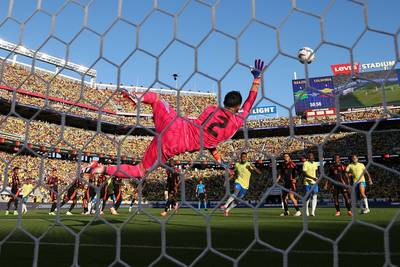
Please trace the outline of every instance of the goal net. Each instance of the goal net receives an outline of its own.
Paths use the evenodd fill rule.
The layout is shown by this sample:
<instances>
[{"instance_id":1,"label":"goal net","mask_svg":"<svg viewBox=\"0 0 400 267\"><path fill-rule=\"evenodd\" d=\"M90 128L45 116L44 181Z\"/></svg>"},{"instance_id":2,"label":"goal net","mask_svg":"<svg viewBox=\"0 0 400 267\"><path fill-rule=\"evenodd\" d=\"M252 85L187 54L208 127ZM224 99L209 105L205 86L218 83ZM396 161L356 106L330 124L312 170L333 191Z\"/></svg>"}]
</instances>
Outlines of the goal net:
<instances>
[{"instance_id":1,"label":"goal net","mask_svg":"<svg viewBox=\"0 0 400 267\"><path fill-rule=\"evenodd\" d=\"M397 2L349 1L222 1L192 0L184 1L10 0L0 2L0 210L0 265L39 266L208 266L304 265L335 266L355 264L393 266L400 264L399 236L400 170L399 116L400 112L399 28ZM248 114L229 104L225 97L232 90L239 92L244 101L258 87L256 98ZM258 69L254 59L263 59L266 69ZM299 54L299 50L312 52L304 61ZM232 122L239 130L228 135Z\"/></svg>"}]
</instances>

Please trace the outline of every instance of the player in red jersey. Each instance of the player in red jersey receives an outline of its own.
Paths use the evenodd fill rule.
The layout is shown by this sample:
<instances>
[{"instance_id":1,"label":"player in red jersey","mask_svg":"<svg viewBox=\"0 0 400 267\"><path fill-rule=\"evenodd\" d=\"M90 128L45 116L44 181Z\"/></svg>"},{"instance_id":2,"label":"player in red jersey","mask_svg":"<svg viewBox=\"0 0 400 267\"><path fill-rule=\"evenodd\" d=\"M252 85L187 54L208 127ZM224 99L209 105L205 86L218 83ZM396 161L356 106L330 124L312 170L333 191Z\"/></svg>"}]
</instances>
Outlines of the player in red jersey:
<instances>
[{"instance_id":1,"label":"player in red jersey","mask_svg":"<svg viewBox=\"0 0 400 267\"><path fill-rule=\"evenodd\" d=\"M75 206L77 202L77 198L78 190L81 186L81 184L79 180L77 178L70 186L67 190L66 194L64 195L62 203L60 204L60 208L64 205L70 201L72 201L72 202L69 209L66 213L66 215L73 215L72 212L72 211Z\"/></svg>"},{"instance_id":2,"label":"player in red jersey","mask_svg":"<svg viewBox=\"0 0 400 267\"><path fill-rule=\"evenodd\" d=\"M113 205L110 209L111 214L114 215L118 215L117 209L118 210L119 209L121 202L122 204L122 199L123 195L122 190L123 183L121 178L119 177L112 177L111 183L112 187L112 193Z\"/></svg>"},{"instance_id":3,"label":"player in red jersey","mask_svg":"<svg viewBox=\"0 0 400 267\"><path fill-rule=\"evenodd\" d=\"M104 214L104 210L106 206L108 199L111 198L113 202L113 204L111 208L110 209L111 214L114 215L118 215L117 211L122 201L122 192L120 191L120 187L122 183L121 178L113 177L107 181L105 176L100 174L99 179L100 177L104 180L98 180L98 184L96 185L100 186L100 199L102 200L102 204L101 208L100 213L102 216Z\"/></svg>"},{"instance_id":4,"label":"player in red jersey","mask_svg":"<svg viewBox=\"0 0 400 267\"><path fill-rule=\"evenodd\" d=\"M55 215L55 211L57 204L58 186L58 182L59 180L57 174L57 170L54 168L53 168L50 176L47 177L47 184L49 188L50 194L50 199L52 203L51 209L50 210L49 215Z\"/></svg>"},{"instance_id":5,"label":"player in red jersey","mask_svg":"<svg viewBox=\"0 0 400 267\"><path fill-rule=\"evenodd\" d=\"M337 184L333 183L329 181L324 185L327 190L329 188L333 195L336 212L335 216L341 216L339 201L339 194L341 193L343 196L345 205L347 209L347 214L352 217L350 194L348 190L345 186L350 184L349 178L346 174L346 166L341 162L340 155L335 155L334 159L335 161L329 168L329 177L333 179Z\"/></svg>"},{"instance_id":6,"label":"player in red jersey","mask_svg":"<svg viewBox=\"0 0 400 267\"><path fill-rule=\"evenodd\" d=\"M81 171L91 173L99 173L124 178L136 178L141 179L154 166L159 163L165 163L168 159L185 152L193 152L198 151L203 147L209 150L217 162L222 162L221 157L216 149L219 144L229 139L241 128L253 105L256 99L261 80L260 76L264 69L264 62L257 58L251 72L254 78L248 97L241 108L242 97L239 91L232 91L227 94L224 99L224 108L220 108L216 105L208 106L197 119L191 119L178 117L174 109L166 102L160 99L159 95L152 92L148 92L143 95L141 99L142 103L151 105L153 112L153 118L155 126L155 132L161 136L154 137L151 143L145 152L142 161L136 165L125 164L105 166L99 164L95 161ZM124 97L128 98L135 102L132 96L125 92Z\"/></svg>"},{"instance_id":7,"label":"player in red jersey","mask_svg":"<svg viewBox=\"0 0 400 267\"><path fill-rule=\"evenodd\" d=\"M106 195L107 191L107 187L108 183L106 178L105 175L101 174L93 174L89 176L89 184L86 185L84 199L84 215L95 214L96 204L101 205L103 199ZM100 207L100 214L103 214L103 210L101 206ZM97 192L96 188L99 188L99 194L98 196Z\"/></svg>"},{"instance_id":8,"label":"player in red jersey","mask_svg":"<svg viewBox=\"0 0 400 267\"><path fill-rule=\"evenodd\" d=\"M166 169L167 176L167 180L166 191L168 192L168 196L167 200L165 204L165 208L163 212L161 212L162 217L167 215L169 210L173 210L171 209L177 210L179 206L179 204L177 200L177 195L180 182L180 173L179 168L175 167L175 163L171 158L169 161L169 167L172 169Z\"/></svg>"},{"instance_id":9,"label":"player in red jersey","mask_svg":"<svg viewBox=\"0 0 400 267\"><path fill-rule=\"evenodd\" d=\"M8 215L11 204L12 203L14 202L14 215L18 215L18 210L17 212L18 204L18 197L20 193L21 189L21 183L19 177L20 173L20 169L19 167L15 167L12 169L11 184L11 193L10 198L7 204L7 209L5 215Z\"/></svg>"},{"instance_id":10,"label":"player in red jersey","mask_svg":"<svg viewBox=\"0 0 400 267\"><path fill-rule=\"evenodd\" d=\"M92 201L96 194L94 187L95 185L95 179L94 175L88 175L88 181L86 185L85 183L83 187L84 189L84 193L82 201L83 203L83 210L82 214L87 215L88 215L91 213L92 205Z\"/></svg>"},{"instance_id":11,"label":"player in red jersey","mask_svg":"<svg viewBox=\"0 0 400 267\"><path fill-rule=\"evenodd\" d=\"M94 190L94 196L92 199L92 207L98 202L99 202L99 206L102 202L103 204L100 208L100 214L102 215L104 212L105 203L109 196L108 191L108 181L105 175L96 175L95 178L96 186L99 187L100 192L99 199L96 193L96 190Z\"/></svg>"},{"instance_id":12,"label":"player in red jersey","mask_svg":"<svg viewBox=\"0 0 400 267\"><path fill-rule=\"evenodd\" d=\"M301 212L298 206L297 200L295 196L296 188L296 182L299 175L299 171L296 165L292 160L289 153L284 153L284 162L281 164L278 177L277 178L277 182L283 179L283 186L288 191L282 190L282 199L284 207L284 211L280 216L289 216L288 205L288 196L293 203L296 212L293 216L301 216Z\"/></svg>"},{"instance_id":13,"label":"player in red jersey","mask_svg":"<svg viewBox=\"0 0 400 267\"><path fill-rule=\"evenodd\" d=\"M140 199L139 198L139 192L138 188L135 187L133 183L130 183L130 185L132 188L131 202L129 208L129 213L133 211L132 210L134 207L135 202L137 201L139 204Z\"/></svg>"}]
</instances>

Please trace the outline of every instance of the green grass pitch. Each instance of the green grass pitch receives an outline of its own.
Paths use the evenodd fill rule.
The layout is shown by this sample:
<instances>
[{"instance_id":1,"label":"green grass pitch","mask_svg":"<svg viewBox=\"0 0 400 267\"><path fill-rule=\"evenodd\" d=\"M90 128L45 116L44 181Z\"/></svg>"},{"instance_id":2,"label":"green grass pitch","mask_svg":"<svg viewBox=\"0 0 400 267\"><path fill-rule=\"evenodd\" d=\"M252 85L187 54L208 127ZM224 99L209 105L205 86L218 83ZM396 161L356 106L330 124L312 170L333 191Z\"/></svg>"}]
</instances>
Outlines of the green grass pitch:
<instances>
[{"instance_id":1,"label":"green grass pitch","mask_svg":"<svg viewBox=\"0 0 400 267\"><path fill-rule=\"evenodd\" d=\"M101 220L94 220L94 216L86 216L80 215L66 216L63 209L59 220L67 226L69 230L55 224L55 217L48 216L46 210L31 211L22 217L21 227L36 237L41 237L38 254L38 266L71 266L73 262L74 248L79 250L79 266L107 266L114 261L116 252L115 245L117 241L114 227L121 229L121 259L132 266L147 266L160 256L161 248L161 226L143 213L133 216L123 208L119 216L106 215L102 217L112 223L111 228ZM256 232L261 240L279 249L286 249L297 239L288 256L288 266L333 266L333 250L331 244L310 234L306 233L299 237L302 232L305 217L279 217L280 209L272 208L258 209L258 232L254 230L254 210L248 208L234 209L229 217L224 217L220 211L216 210L210 221L211 242L214 249L236 259L253 241ZM171 217L165 226L166 236L167 254L188 265L205 250L207 242L207 231L205 218L188 209L180 209L178 214ZM384 249L384 234L380 230L357 223L351 226L338 244L340 266L382 266L385 260ZM0 266L31 266L34 253L34 243L22 230L13 230L17 224L17 216L5 216L1 213L0 218L0 237L2 241L8 235L7 241L1 243ZM316 217L308 217L309 230L335 240L348 225L351 220L349 216L334 217L334 208L319 208ZM239 266L283 266L283 255L255 242L250 250L240 259ZM395 208L376 208L368 215L356 215L355 219L385 228L400 211ZM400 218L397 218L389 233L390 237L391 262L400 266ZM195 266L232 266L232 262L208 250ZM79 233L82 229L79 248L74 246L75 240L68 230ZM178 266L165 258L158 262L155 266ZM160 209L146 209L145 211L159 218Z\"/></svg>"}]
</instances>

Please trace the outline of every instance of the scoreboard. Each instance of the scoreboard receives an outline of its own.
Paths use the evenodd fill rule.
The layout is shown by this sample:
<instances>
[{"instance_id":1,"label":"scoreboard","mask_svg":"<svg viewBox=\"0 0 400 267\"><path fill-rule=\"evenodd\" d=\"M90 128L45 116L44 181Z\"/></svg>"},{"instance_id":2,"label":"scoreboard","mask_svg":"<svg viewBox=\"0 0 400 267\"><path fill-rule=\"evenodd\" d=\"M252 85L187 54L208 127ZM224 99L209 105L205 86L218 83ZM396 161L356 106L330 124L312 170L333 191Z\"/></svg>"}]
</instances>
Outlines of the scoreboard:
<instances>
[{"instance_id":1,"label":"scoreboard","mask_svg":"<svg viewBox=\"0 0 400 267\"><path fill-rule=\"evenodd\" d=\"M325 77L308 78L309 86L306 85L306 80L302 79L292 80L292 85L295 104L296 115L301 115L310 110L335 108L335 91L332 76L323 76Z\"/></svg>"}]
</instances>

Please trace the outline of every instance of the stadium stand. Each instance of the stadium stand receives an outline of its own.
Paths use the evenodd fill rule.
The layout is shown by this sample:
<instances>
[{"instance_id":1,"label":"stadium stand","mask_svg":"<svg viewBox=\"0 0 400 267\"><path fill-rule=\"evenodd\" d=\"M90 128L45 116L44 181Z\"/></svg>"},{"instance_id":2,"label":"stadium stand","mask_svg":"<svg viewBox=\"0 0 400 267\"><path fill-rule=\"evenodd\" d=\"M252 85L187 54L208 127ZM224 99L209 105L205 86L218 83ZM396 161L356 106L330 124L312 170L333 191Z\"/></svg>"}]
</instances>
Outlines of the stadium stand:
<instances>
[{"instance_id":1,"label":"stadium stand","mask_svg":"<svg viewBox=\"0 0 400 267\"><path fill-rule=\"evenodd\" d=\"M152 138L141 136L123 136L98 133L91 131L67 126L62 128L58 125L36 120L29 123L20 118L14 117L7 117L0 115L0 137L12 142L18 141L21 143L31 144L37 147L43 146L49 148L53 145L60 149L73 151L74 150L80 150L95 155L117 155L119 143L121 147L121 154L131 158L137 158L141 156L150 142ZM337 153L340 154L343 148L347 148L348 153L353 153L366 154L365 141L366 143L365 135L359 133L345 132L340 132L330 135L326 134L298 136L295 140L288 137L253 138L249 140L249 145L253 148L254 154L252 158L264 158L268 155L278 155L283 152L299 153L295 151L300 151L298 156L306 150L310 150L311 144L321 144L325 138L327 141L324 148L328 154L324 156L331 156ZM399 136L397 131L386 133L373 132L372 139L374 150L374 154L394 153L393 148L389 143L379 141L391 139L391 144L398 144ZM240 149L244 147L244 140L232 140L221 145L220 150L222 155L225 160L231 161L237 158L236 154ZM183 154L177 159L184 160L193 160L198 158L198 153L192 154ZM26 131L30 134L25 135Z\"/></svg>"},{"instance_id":2,"label":"stadium stand","mask_svg":"<svg viewBox=\"0 0 400 267\"><path fill-rule=\"evenodd\" d=\"M18 103L31 105L42 108L46 106L46 96L48 100L48 106L57 111L88 117L95 120L100 117L96 110L101 107L103 111L101 120L126 125L133 125L137 123L136 117L137 113L136 108L119 94L115 93L116 85L95 84L95 88L86 82L83 87L80 80L38 69L35 70L35 75L30 75L30 68L20 63L10 63L2 60L0 68L3 78L3 84L0 84L0 97L10 102L13 98L13 88L18 90L15 96ZM179 95L181 116L197 117L205 105L216 104L216 95L182 91ZM341 112L340 116L342 121L371 120L389 117L382 108L374 108L366 108ZM260 128L290 126L290 120L286 117L280 117L255 120L249 120L247 124L248 128ZM292 121L293 125L304 125L316 123L335 123L337 118L322 118L311 121L295 115ZM141 105L139 124L145 126L152 126L151 111L147 105ZM164 100L168 101L176 110L177 107L177 96L175 90L158 90ZM395 114L400 114L400 107L388 107L388 112ZM146 88L138 88L137 93L139 97ZM132 116L117 115L117 113L131 114ZM82 88L82 99L80 94Z\"/></svg>"},{"instance_id":3,"label":"stadium stand","mask_svg":"<svg viewBox=\"0 0 400 267\"><path fill-rule=\"evenodd\" d=\"M0 73L2 73L2 82L0 90L0 96L11 101L13 97L13 89L18 90L16 94L16 101L20 103L43 107L45 106L45 98L49 99L49 106L54 110L72 113L78 115L87 116L97 120L98 116L97 109L101 108L105 113L103 120L119 123L122 121L127 124L135 123L131 116L117 116L117 112L131 113L133 116L137 114L136 108L119 94L107 88L112 86L104 86L100 84L96 84L92 86L88 83L82 83L82 81L56 73L52 73L41 69L35 69L35 75L31 75L31 68L19 63L10 63L7 61L2 61L0 67ZM216 95L209 93L201 93L181 91L179 95L180 103L180 111L183 116L192 117L197 117L205 104L216 104ZM173 90L158 90L162 97L167 101L175 108L177 108L177 91ZM140 115L149 116L152 114L149 106L141 105ZM137 88L136 93L139 96L147 88ZM145 126L150 125L144 121Z\"/></svg>"}]
</instances>

